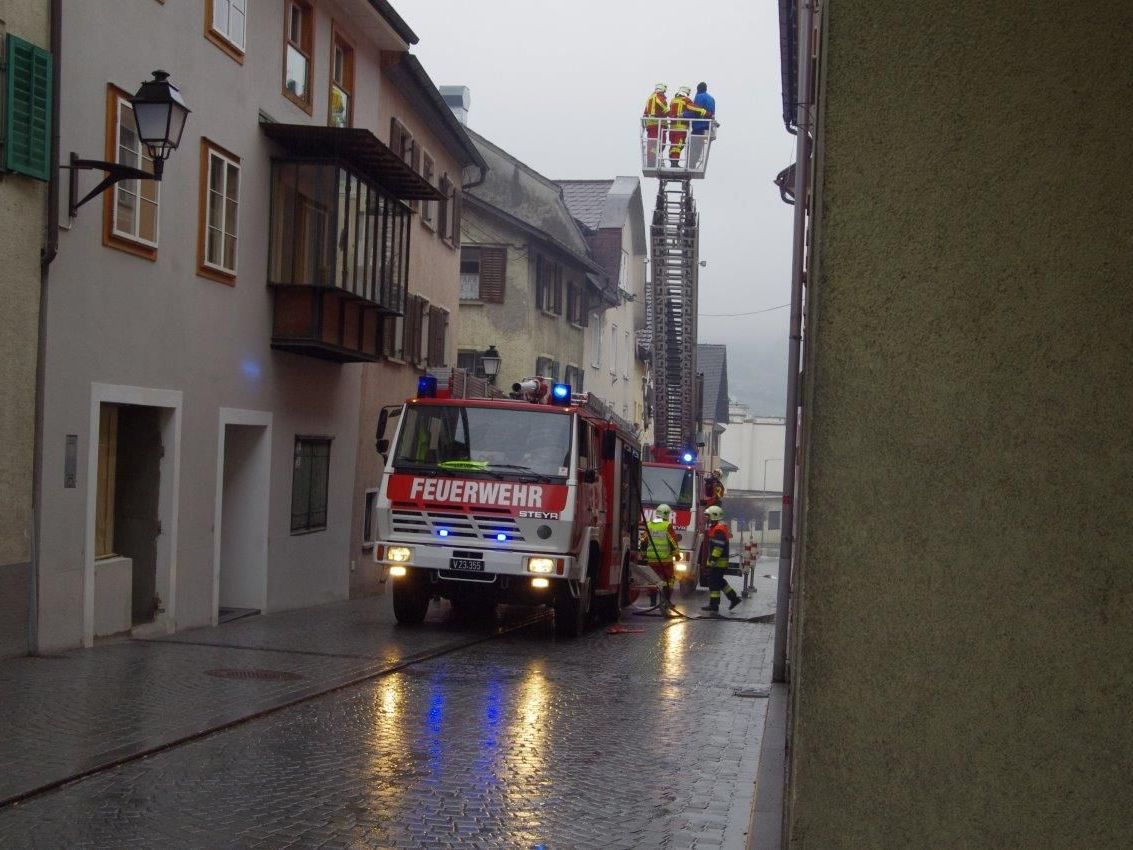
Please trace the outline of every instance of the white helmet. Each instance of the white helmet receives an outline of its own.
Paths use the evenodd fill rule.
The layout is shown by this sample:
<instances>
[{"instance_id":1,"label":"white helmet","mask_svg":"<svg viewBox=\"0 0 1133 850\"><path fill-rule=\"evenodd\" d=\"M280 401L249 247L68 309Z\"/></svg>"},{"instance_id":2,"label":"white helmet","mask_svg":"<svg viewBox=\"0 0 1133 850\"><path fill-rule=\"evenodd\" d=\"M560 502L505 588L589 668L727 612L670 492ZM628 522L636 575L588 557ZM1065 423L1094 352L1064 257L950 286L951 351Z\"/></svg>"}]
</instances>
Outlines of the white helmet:
<instances>
[{"instance_id":1,"label":"white helmet","mask_svg":"<svg viewBox=\"0 0 1133 850\"><path fill-rule=\"evenodd\" d=\"M667 520L671 517L672 509L668 504L662 503L655 508L655 515L658 519Z\"/></svg>"},{"instance_id":2,"label":"white helmet","mask_svg":"<svg viewBox=\"0 0 1133 850\"><path fill-rule=\"evenodd\" d=\"M662 82L658 82L654 88L654 92L659 93L665 93L667 90L667 85Z\"/></svg>"},{"instance_id":3,"label":"white helmet","mask_svg":"<svg viewBox=\"0 0 1133 850\"><path fill-rule=\"evenodd\" d=\"M682 86L677 89L676 95L680 96L684 96L686 97L690 95L690 86Z\"/></svg>"},{"instance_id":4,"label":"white helmet","mask_svg":"<svg viewBox=\"0 0 1133 850\"><path fill-rule=\"evenodd\" d=\"M713 521L718 521L722 518L723 514L722 508L716 505L712 505L706 509L705 514L707 518Z\"/></svg>"}]
</instances>

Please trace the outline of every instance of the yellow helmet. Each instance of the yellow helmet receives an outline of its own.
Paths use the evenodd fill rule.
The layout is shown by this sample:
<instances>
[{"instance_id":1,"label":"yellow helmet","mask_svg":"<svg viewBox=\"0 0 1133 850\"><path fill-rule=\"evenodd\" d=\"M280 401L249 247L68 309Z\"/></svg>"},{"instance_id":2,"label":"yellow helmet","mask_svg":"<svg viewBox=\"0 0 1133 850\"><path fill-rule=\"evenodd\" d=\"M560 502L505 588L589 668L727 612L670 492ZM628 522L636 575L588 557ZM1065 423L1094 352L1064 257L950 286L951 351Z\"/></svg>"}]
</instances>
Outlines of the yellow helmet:
<instances>
[{"instance_id":1,"label":"yellow helmet","mask_svg":"<svg viewBox=\"0 0 1133 850\"><path fill-rule=\"evenodd\" d=\"M654 86L654 92L659 93L665 93L667 90L667 84L660 82Z\"/></svg>"},{"instance_id":2,"label":"yellow helmet","mask_svg":"<svg viewBox=\"0 0 1133 850\"><path fill-rule=\"evenodd\" d=\"M671 517L672 509L668 504L661 503L655 510L655 515L658 519L667 520Z\"/></svg>"},{"instance_id":3,"label":"yellow helmet","mask_svg":"<svg viewBox=\"0 0 1133 850\"><path fill-rule=\"evenodd\" d=\"M689 96L691 91L689 86L682 86L677 89L676 95L680 96Z\"/></svg>"}]
</instances>

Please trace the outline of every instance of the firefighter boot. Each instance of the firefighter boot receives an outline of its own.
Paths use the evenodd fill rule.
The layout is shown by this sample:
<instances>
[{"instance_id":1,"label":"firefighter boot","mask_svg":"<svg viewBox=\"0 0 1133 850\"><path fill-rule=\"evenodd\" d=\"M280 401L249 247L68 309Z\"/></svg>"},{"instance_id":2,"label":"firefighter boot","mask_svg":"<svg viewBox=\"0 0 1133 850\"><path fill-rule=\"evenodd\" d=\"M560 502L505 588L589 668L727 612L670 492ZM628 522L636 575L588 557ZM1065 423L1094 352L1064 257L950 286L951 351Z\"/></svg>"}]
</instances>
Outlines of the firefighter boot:
<instances>
[{"instance_id":1,"label":"firefighter boot","mask_svg":"<svg viewBox=\"0 0 1133 850\"><path fill-rule=\"evenodd\" d=\"M727 587L726 594L729 600L729 605L728 610L731 611L743 601L739 595L731 587Z\"/></svg>"},{"instance_id":2,"label":"firefighter boot","mask_svg":"<svg viewBox=\"0 0 1133 850\"><path fill-rule=\"evenodd\" d=\"M710 600L708 605L701 608L701 610L715 614L719 614L719 593L714 591L710 593Z\"/></svg>"}]
</instances>

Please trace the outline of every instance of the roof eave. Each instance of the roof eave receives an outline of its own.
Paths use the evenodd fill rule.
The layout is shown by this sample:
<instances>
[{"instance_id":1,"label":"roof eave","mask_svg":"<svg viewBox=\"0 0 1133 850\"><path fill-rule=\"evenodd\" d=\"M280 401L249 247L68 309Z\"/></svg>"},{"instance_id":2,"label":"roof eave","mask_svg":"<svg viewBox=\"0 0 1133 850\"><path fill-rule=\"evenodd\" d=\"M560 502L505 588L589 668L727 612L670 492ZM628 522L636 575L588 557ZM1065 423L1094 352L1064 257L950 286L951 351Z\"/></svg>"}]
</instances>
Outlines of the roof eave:
<instances>
[{"instance_id":1,"label":"roof eave","mask_svg":"<svg viewBox=\"0 0 1133 850\"><path fill-rule=\"evenodd\" d=\"M369 0L370 4L374 9L389 25L399 37L409 45L414 45L419 42L419 38L387 0Z\"/></svg>"}]
</instances>

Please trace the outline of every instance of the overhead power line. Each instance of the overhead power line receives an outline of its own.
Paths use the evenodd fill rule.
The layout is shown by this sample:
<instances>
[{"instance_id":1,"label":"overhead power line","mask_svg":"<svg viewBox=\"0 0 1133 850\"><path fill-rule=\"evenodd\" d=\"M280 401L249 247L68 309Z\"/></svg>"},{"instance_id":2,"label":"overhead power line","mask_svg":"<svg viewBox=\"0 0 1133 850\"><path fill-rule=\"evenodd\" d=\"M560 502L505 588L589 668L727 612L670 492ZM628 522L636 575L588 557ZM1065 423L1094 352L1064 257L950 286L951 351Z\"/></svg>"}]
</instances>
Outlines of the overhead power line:
<instances>
[{"instance_id":1,"label":"overhead power line","mask_svg":"<svg viewBox=\"0 0 1133 850\"><path fill-rule=\"evenodd\" d=\"M738 317L749 316L773 311L786 308L792 305L789 304L780 305L747 312L715 314L709 313L699 313L699 317Z\"/></svg>"}]
</instances>

